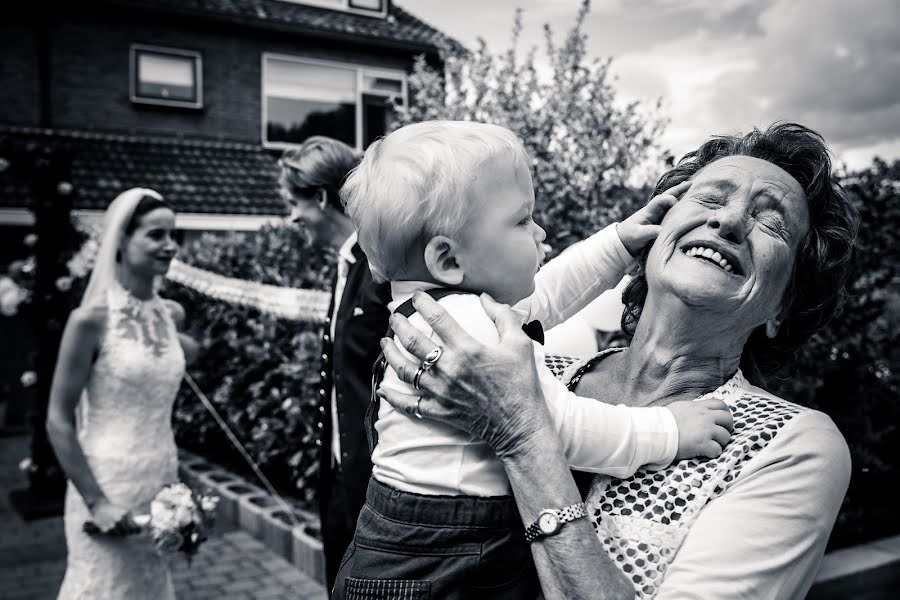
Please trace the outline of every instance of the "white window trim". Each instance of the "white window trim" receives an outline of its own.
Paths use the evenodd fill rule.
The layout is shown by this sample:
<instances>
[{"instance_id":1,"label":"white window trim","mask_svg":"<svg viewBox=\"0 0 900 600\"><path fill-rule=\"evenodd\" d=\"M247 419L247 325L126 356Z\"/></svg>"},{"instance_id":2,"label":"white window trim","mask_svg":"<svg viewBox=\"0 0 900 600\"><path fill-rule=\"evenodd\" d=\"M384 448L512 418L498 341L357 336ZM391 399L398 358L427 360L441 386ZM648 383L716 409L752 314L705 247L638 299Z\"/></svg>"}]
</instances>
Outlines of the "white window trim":
<instances>
[{"instance_id":1,"label":"white window trim","mask_svg":"<svg viewBox=\"0 0 900 600\"><path fill-rule=\"evenodd\" d=\"M175 226L177 230L192 231L255 231L266 225L284 223L286 215L245 215L214 213L197 213L177 212ZM71 214L86 225L98 227L102 225L106 211L94 209L74 209Z\"/></svg>"},{"instance_id":2,"label":"white window trim","mask_svg":"<svg viewBox=\"0 0 900 600\"><path fill-rule=\"evenodd\" d=\"M22 208L2 208L0 211L0 225L13 226L33 226L35 223L34 213L30 209Z\"/></svg>"},{"instance_id":3,"label":"white window trim","mask_svg":"<svg viewBox=\"0 0 900 600\"><path fill-rule=\"evenodd\" d=\"M351 5L350 0L343 0L342 6L335 6L334 3L323 0L280 0L287 3L311 6L342 12L384 19L387 17L388 7L390 0L382 0L382 7L381 11L376 11L353 7Z\"/></svg>"},{"instance_id":4,"label":"white window trim","mask_svg":"<svg viewBox=\"0 0 900 600\"><path fill-rule=\"evenodd\" d=\"M188 231L256 231L265 225L272 224L276 225L285 222L286 215L245 215L213 213L193 213L177 212L176 217L176 229ZM30 209L22 208L2 208L0 212L0 225L29 227L35 224L35 215ZM89 226L101 227L106 211L94 209L73 209L71 215Z\"/></svg>"},{"instance_id":5,"label":"white window trim","mask_svg":"<svg viewBox=\"0 0 900 600\"><path fill-rule=\"evenodd\" d=\"M309 58L299 56L276 53L264 52L261 57L261 125L261 136L263 148L282 150L298 146L299 144L284 142L270 142L267 138L267 110L266 93L267 59L271 58L304 64L337 68L356 71L356 94L355 125L356 137L354 146L356 150L362 151L363 120L362 94L379 95L389 98L395 95L375 90L364 91L362 88L364 75L389 77L401 81L401 95L404 107L408 106L407 74L405 71L347 63Z\"/></svg>"},{"instance_id":6,"label":"white window trim","mask_svg":"<svg viewBox=\"0 0 900 600\"><path fill-rule=\"evenodd\" d=\"M130 94L131 103L199 109L203 107L203 63L201 53L196 51L140 44L132 44L129 53L130 68L129 73L130 80L129 84ZM197 98L196 102L147 98L137 95L136 85L137 81L137 57L138 51L144 51L194 58L197 93Z\"/></svg>"}]
</instances>

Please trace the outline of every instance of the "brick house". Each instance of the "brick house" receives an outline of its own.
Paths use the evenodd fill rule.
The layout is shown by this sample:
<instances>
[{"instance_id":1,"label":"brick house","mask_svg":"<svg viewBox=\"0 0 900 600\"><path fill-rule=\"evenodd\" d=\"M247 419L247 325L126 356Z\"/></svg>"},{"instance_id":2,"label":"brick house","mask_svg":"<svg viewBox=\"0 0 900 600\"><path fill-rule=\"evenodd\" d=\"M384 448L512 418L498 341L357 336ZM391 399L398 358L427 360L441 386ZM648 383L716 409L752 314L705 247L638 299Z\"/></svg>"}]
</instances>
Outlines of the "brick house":
<instances>
[{"instance_id":1,"label":"brick house","mask_svg":"<svg viewBox=\"0 0 900 600\"><path fill-rule=\"evenodd\" d=\"M281 150L314 134L330 135L361 149L384 131L394 105L408 102L406 77L417 55L438 62L438 46L456 43L389 0L87 0L64 2L35 0L29 3L7 3L0 11L0 42L4 59L0 65L0 142L35 142L64 148L72 158L72 179L77 191L75 210L95 219L120 190L139 185L156 189L176 206L179 228L186 230L252 229L285 213L276 188L277 158ZM32 221L27 183L16 179L0 160L0 238L17 240ZM0 264L11 248L0 242Z\"/></svg>"}]
</instances>

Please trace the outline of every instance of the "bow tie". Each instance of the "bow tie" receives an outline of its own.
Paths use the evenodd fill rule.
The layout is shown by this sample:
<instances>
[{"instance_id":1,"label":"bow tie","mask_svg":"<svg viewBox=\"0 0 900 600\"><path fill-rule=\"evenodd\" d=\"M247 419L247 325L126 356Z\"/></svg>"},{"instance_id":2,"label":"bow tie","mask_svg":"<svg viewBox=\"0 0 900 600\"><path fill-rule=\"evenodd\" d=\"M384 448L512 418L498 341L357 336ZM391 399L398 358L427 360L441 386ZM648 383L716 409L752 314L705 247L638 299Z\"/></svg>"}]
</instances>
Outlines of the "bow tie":
<instances>
[{"instance_id":1,"label":"bow tie","mask_svg":"<svg viewBox=\"0 0 900 600\"><path fill-rule=\"evenodd\" d=\"M544 331L541 322L537 320L535 320L523 325L522 329L530 339L543 345L545 340Z\"/></svg>"}]
</instances>

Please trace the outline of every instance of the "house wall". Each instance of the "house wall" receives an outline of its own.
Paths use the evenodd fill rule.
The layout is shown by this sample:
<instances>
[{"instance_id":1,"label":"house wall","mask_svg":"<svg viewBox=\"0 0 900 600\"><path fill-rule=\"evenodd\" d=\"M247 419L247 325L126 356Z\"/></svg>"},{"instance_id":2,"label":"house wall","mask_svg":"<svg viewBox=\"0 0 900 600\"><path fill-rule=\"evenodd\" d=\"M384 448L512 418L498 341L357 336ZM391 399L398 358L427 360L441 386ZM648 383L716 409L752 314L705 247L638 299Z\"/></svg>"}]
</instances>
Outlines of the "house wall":
<instances>
[{"instance_id":1,"label":"house wall","mask_svg":"<svg viewBox=\"0 0 900 600\"><path fill-rule=\"evenodd\" d=\"M83 128L87 125L97 129L226 139L261 143L261 57L264 52L273 52L373 66L409 70L413 57L339 45L320 40L220 24L211 24L167 17L125 14L107 17L75 16L53 26L52 69L52 126L59 128ZM194 109L151 106L131 103L129 92L129 48L134 43L197 51L202 55L203 109Z\"/></svg>"},{"instance_id":2,"label":"house wall","mask_svg":"<svg viewBox=\"0 0 900 600\"><path fill-rule=\"evenodd\" d=\"M13 125L26 126L38 126L40 122L39 72L38 68L37 35L33 21L26 15L13 12L0 18L0 84L0 122Z\"/></svg>"}]
</instances>

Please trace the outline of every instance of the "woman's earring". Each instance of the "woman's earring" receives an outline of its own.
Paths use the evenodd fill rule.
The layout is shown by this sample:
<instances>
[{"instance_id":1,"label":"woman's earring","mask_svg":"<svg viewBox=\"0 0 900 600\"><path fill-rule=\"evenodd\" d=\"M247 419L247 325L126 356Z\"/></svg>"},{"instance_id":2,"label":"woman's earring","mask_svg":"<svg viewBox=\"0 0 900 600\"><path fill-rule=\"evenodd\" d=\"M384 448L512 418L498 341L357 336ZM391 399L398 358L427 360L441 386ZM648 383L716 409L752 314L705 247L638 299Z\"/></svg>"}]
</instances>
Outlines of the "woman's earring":
<instances>
[{"instance_id":1,"label":"woman's earring","mask_svg":"<svg viewBox=\"0 0 900 600\"><path fill-rule=\"evenodd\" d=\"M769 338L773 338L777 336L780 325L779 321L773 319L766 322L766 333Z\"/></svg>"}]
</instances>

